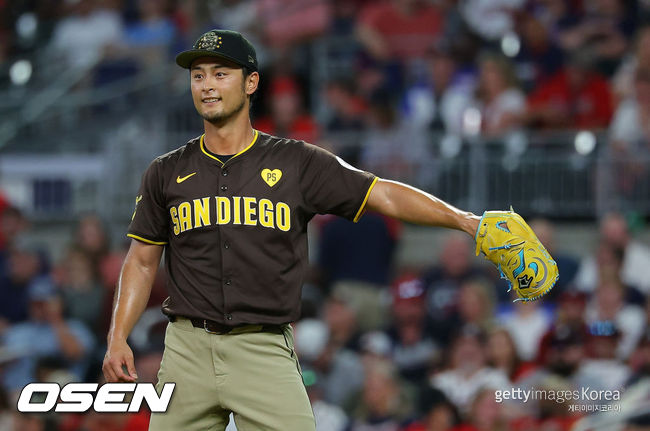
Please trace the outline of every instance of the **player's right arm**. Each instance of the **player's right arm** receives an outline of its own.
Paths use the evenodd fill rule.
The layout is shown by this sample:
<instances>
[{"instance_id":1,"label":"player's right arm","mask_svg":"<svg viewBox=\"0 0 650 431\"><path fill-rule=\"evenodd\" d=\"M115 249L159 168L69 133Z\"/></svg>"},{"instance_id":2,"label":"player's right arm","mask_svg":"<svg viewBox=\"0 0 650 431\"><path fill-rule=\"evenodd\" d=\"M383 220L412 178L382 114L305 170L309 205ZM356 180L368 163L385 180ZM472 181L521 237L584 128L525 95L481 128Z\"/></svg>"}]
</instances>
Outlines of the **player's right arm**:
<instances>
[{"instance_id":1,"label":"player's right arm","mask_svg":"<svg viewBox=\"0 0 650 431\"><path fill-rule=\"evenodd\" d=\"M147 244L137 240L132 240L129 250L122 268L115 296L111 323L107 340L107 350L103 364L103 372L107 382L134 382L137 378L133 353L127 343L127 338L146 307L164 248L160 245ZM124 372L123 367L125 367L128 373Z\"/></svg>"}]
</instances>

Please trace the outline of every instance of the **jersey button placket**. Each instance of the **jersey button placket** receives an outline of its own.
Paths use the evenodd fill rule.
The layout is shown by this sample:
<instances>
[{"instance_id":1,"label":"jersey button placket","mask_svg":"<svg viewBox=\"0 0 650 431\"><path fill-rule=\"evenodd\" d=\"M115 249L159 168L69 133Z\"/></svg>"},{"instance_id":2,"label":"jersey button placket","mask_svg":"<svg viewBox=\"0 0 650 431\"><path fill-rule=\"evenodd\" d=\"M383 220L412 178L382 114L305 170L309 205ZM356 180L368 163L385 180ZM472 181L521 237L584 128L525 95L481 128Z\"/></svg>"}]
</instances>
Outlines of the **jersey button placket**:
<instances>
[{"instance_id":1,"label":"jersey button placket","mask_svg":"<svg viewBox=\"0 0 650 431\"><path fill-rule=\"evenodd\" d=\"M225 277L222 282L224 305L224 318L227 323L233 320L233 315L225 311L229 309L228 292L226 288L232 286L233 282L231 278ZM225 252L231 248L231 243L227 240L223 240L223 244L224 254L222 254L222 273L227 274L231 268L229 263L230 259L229 253ZM222 194L226 194L228 187L226 184L222 184L218 187ZM229 169L226 167L222 167L221 174L222 177L227 177L229 174Z\"/></svg>"}]
</instances>

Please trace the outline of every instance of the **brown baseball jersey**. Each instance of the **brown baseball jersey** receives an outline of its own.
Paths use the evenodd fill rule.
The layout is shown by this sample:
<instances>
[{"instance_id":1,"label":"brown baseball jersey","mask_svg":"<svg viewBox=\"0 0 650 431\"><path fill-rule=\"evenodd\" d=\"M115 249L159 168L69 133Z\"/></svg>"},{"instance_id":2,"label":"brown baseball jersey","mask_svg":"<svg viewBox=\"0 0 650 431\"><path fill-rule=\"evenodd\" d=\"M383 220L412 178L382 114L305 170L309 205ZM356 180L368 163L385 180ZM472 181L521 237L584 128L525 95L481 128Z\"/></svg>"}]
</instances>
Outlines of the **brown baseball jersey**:
<instances>
[{"instance_id":1,"label":"brown baseball jersey","mask_svg":"<svg viewBox=\"0 0 650 431\"><path fill-rule=\"evenodd\" d=\"M144 174L127 236L143 242L165 246L165 263L169 296L163 303L164 314L213 320L231 326L246 324L279 324L294 321L299 317L301 288L308 263L307 224L315 214L332 213L356 222L362 215L369 195L377 179L374 175L356 169L328 151L301 141L279 138L255 130L255 137L248 147L224 162L204 148L203 136L191 140L185 145L155 159Z\"/></svg>"}]
</instances>

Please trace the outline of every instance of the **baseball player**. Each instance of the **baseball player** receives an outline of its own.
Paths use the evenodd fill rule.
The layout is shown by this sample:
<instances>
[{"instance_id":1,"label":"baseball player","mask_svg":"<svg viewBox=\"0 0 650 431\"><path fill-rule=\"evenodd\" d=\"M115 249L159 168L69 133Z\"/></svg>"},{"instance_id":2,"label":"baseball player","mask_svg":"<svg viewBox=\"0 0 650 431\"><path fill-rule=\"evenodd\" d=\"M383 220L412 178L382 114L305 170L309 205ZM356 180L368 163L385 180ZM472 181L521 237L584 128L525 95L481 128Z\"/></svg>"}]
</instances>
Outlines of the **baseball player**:
<instances>
[{"instance_id":1,"label":"baseball player","mask_svg":"<svg viewBox=\"0 0 650 431\"><path fill-rule=\"evenodd\" d=\"M150 430L225 430L231 411L239 430L315 430L313 415L302 380L289 323L299 318L301 288L308 262L307 224L315 214L332 213L356 222L369 209L409 222L462 230L477 239L477 248L498 265L523 299L533 299L549 290L555 280L552 261L522 219L512 212L486 212L482 218L454 207L418 189L356 169L331 153L305 142L271 136L253 129L249 117L250 100L260 80L255 49L240 33L216 29L203 34L191 49L176 56L177 65L189 70L191 92L196 109L203 119L205 133L175 150L156 158L144 173L128 234L133 239L123 267L116 296L103 369L107 382L135 382L137 376L127 338L145 307L163 251L169 297L162 304L163 313L169 317L157 388L168 382L177 383L167 413L151 414Z\"/></svg>"}]
</instances>

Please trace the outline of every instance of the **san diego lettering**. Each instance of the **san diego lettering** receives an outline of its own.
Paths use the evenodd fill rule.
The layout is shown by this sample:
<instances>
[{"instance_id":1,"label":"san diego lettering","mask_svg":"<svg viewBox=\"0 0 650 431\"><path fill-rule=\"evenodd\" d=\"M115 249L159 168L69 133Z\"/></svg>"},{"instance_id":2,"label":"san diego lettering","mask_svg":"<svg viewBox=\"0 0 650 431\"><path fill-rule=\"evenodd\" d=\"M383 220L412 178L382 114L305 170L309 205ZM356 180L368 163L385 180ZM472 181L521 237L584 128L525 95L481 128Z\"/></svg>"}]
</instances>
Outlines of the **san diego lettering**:
<instances>
[{"instance_id":1,"label":"san diego lettering","mask_svg":"<svg viewBox=\"0 0 650 431\"><path fill-rule=\"evenodd\" d=\"M258 199L254 197L238 196L231 197L215 196L213 198L205 197L183 202L170 208L170 214L173 225L173 231L175 235L194 229L214 224L219 225L231 224L236 225L259 226L285 231L289 231L291 227L291 211L289 205L283 202L274 203L268 199Z\"/></svg>"}]
</instances>

